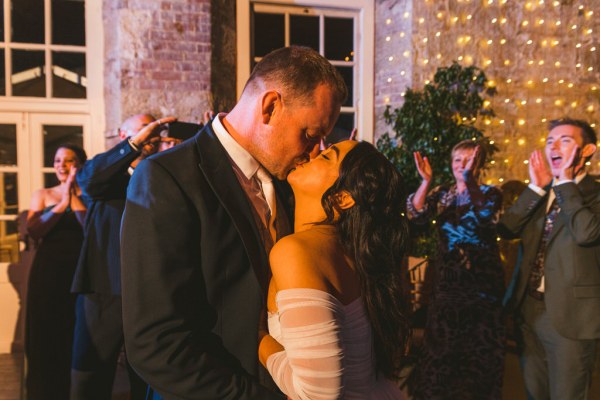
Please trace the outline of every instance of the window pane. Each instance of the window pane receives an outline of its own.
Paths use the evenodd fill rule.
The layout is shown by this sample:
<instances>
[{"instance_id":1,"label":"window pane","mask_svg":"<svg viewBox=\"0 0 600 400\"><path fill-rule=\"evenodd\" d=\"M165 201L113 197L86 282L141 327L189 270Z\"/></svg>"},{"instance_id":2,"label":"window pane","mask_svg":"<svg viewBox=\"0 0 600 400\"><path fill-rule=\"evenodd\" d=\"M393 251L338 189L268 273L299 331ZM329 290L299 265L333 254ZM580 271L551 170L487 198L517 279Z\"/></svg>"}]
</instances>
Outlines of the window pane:
<instances>
[{"instance_id":1,"label":"window pane","mask_svg":"<svg viewBox=\"0 0 600 400\"><path fill-rule=\"evenodd\" d=\"M4 29L4 0L0 0L0 42L4 42L4 34L5 30Z\"/></svg>"},{"instance_id":2,"label":"window pane","mask_svg":"<svg viewBox=\"0 0 600 400\"><path fill-rule=\"evenodd\" d=\"M86 72L85 53L52 52L53 68L53 97L62 98L86 98Z\"/></svg>"},{"instance_id":3,"label":"window pane","mask_svg":"<svg viewBox=\"0 0 600 400\"><path fill-rule=\"evenodd\" d=\"M50 188L59 185L60 182L57 178L55 173L44 173L44 188Z\"/></svg>"},{"instance_id":4,"label":"window pane","mask_svg":"<svg viewBox=\"0 0 600 400\"><path fill-rule=\"evenodd\" d=\"M52 0L52 44L85 45L85 12L84 1L62 0Z\"/></svg>"},{"instance_id":5,"label":"window pane","mask_svg":"<svg viewBox=\"0 0 600 400\"><path fill-rule=\"evenodd\" d=\"M59 146L63 144L72 144L83 147L83 130L82 126L71 126L49 125L44 125L43 128L44 152L44 167L53 167L54 156Z\"/></svg>"},{"instance_id":6,"label":"window pane","mask_svg":"<svg viewBox=\"0 0 600 400\"><path fill-rule=\"evenodd\" d=\"M353 29L353 19L343 18L337 18L325 17L325 57L330 60L352 61L354 56L353 49L353 40L354 36Z\"/></svg>"},{"instance_id":7,"label":"window pane","mask_svg":"<svg viewBox=\"0 0 600 400\"><path fill-rule=\"evenodd\" d=\"M348 90L348 96L343 106L353 106L353 92L354 86L353 67L336 67L342 76L347 86Z\"/></svg>"},{"instance_id":8,"label":"window pane","mask_svg":"<svg viewBox=\"0 0 600 400\"><path fill-rule=\"evenodd\" d=\"M290 45L297 45L306 46L319 51L319 17L315 16L308 16L290 15Z\"/></svg>"},{"instance_id":9,"label":"window pane","mask_svg":"<svg viewBox=\"0 0 600 400\"><path fill-rule=\"evenodd\" d=\"M354 113L343 113L339 116L338 120L331 133L327 136L325 141L327 145L333 144L341 141L349 139L351 133L354 128L355 124L355 118Z\"/></svg>"},{"instance_id":10,"label":"window pane","mask_svg":"<svg viewBox=\"0 0 600 400\"><path fill-rule=\"evenodd\" d=\"M13 0L11 4L12 8L12 41L16 42L33 43L44 43L44 0Z\"/></svg>"},{"instance_id":11,"label":"window pane","mask_svg":"<svg viewBox=\"0 0 600 400\"><path fill-rule=\"evenodd\" d=\"M6 94L6 90L5 71L5 51L4 49L0 49L0 96L5 96Z\"/></svg>"},{"instance_id":12,"label":"window pane","mask_svg":"<svg viewBox=\"0 0 600 400\"><path fill-rule=\"evenodd\" d=\"M17 173L11 172L0 172L0 178L2 186L0 193L0 215L18 215L18 196Z\"/></svg>"},{"instance_id":13,"label":"window pane","mask_svg":"<svg viewBox=\"0 0 600 400\"><path fill-rule=\"evenodd\" d=\"M0 262L5 263L16 263L19 259L19 253L18 248L19 244L18 239L18 235L17 220L13 221L0 221Z\"/></svg>"},{"instance_id":14,"label":"window pane","mask_svg":"<svg viewBox=\"0 0 600 400\"><path fill-rule=\"evenodd\" d=\"M285 42L285 38L284 15L280 14L275 14L255 13L253 22L254 26L253 55L255 57L263 57L271 51L284 46Z\"/></svg>"},{"instance_id":15,"label":"window pane","mask_svg":"<svg viewBox=\"0 0 600 400\"><path fill-rule=\"evenodd\" d=\"M44 73L44 66L45 60L43 51L13 50L12 53L13 58L12 63L13 74L11 79L12 81L13 96L22 96L45 97L46 93L46 87Z\"/></svg>"},{"instance_id":16,"label":"window pane","mask_svg":"<svg viewBox=\"0 0 600 400\"><path fill-rule=\"evenodd\" d=\"M0 124L0 165L9 166L17 166L17 154L16 131L16 126L12 124Z\"/></svg>"}]
</instances>

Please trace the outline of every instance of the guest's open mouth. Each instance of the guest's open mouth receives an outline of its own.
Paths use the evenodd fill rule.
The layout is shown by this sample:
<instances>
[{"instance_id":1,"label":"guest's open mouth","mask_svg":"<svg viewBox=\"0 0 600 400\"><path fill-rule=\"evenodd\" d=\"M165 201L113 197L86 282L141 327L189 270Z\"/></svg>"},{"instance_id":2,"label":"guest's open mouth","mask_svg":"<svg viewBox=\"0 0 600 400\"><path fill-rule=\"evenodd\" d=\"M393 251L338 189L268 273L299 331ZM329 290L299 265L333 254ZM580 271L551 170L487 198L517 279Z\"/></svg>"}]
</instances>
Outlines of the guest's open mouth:
<instances>
[{"instance_id":1,"label":"guest's open mouth","mask_svg":"<svg viewBox=\"0 0 600 400\"><path fill-rule=\"evenodd\" d=\"M562 163L563 158L559 155L552 155L551 158L551 163L552 167L556 168L560 166Z\"/></svg>"}]
</instances>

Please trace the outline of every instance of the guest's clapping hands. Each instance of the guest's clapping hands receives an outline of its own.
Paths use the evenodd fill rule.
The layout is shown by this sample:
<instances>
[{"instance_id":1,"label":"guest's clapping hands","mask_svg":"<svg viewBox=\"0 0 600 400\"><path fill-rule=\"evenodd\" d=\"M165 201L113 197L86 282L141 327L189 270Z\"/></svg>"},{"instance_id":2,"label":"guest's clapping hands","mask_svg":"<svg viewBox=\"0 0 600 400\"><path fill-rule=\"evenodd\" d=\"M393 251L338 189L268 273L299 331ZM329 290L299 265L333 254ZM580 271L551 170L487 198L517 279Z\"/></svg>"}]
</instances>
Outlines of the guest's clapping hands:
<instances>
[{"instance_id":1,"label":"guest's clapping hands","mask_svg":"<svg viewBox=\"0 0 600 400\"><path fill-rule=\"evenodd\" d=\"M77 168L73 166L69 169L69 174L65 182L65 185L61 186L61 202L67 205L69 205L71 201L72 196L77 196L77 187L76 176Z\"/></svg>"},{"instance_id":2,"label":"guest's clapping hands","mask_svg":"<svg viewBox=\"0 0 600 400\"><path fill-rule=\"evenodd\" d=\"M419 151L413 153L414 158L416 167L419 174L424 182L430 182L432 178L432 169L429 162L427 157L422 157Z\"/></svg>"},{"instance_id":3,"label":"guest's clapping hands","mask_svg":"<svg viewBox=\"0 0 600 400\"><path fill-rule=\"evenodd\" d=\"M480 146L476 146L472 154L468 159L467 163L464 168L463 173L463 178L465 183L471 182L474 177L478 176L479 170L478 172L479 167L477 166L481 165L480 160L481 157Z\"/></svg>"},{"instance_id":4,"label":"guest's clapping hands","mask_svg":"<svg viewBox=\"0 0 600 400\"><path fill-rule=\"evenodd\" d=\"M531 183L536 186L542 188L548 185L552 180L552 174L540 150L536 150L530 155L528 167Z\"/></svg>"},{"instance_id":5,"label":"guest's clapping hands","mask_svg":"<svg viewBox=\"0 0 600 400\"><path fill-rule=\"evenodd\" d=\"M204 125L208 124L213 119L215 115L214 111L210 110L206 111L205 111L202 116L202 121L200 122Z\"/></svg>"},{"instance_id":6,"label":"guest's clapping hands","mask_svg":"<svg viewBox=\"0 0 600 400\"><path fill-rule=\"evenodd\" d=\"M579 145L574 145L571 150L570 154L566 158L566 159L560 167L558 179L561 180L573 180L580 170L581 170L582 166L580 162L581 160L581 153Z\"/></svg>"}]
</instances>

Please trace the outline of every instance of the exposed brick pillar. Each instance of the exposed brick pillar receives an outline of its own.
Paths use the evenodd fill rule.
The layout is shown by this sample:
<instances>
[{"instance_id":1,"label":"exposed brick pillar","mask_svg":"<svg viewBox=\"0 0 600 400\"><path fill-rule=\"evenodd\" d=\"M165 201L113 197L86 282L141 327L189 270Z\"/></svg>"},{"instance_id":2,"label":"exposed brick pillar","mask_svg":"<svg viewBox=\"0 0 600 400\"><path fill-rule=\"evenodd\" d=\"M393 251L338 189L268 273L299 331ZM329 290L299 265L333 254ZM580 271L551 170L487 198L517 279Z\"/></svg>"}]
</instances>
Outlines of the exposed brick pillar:
<instances>
[{"instance_id":1,"label":"exposed brick pillar","mask_svg":"<svg viewBox=\"0 0 600 400\"><path fill-rule=\"evenodd\" d=\"M201 117L203 111L212 108L211 99L211 0L108 0L104 4L105 62L105 97L108 129L115 129L125 117L142 112L148 112L157 116L174 115L184 121L194 121Z\"/></svg>"}]
</instances>

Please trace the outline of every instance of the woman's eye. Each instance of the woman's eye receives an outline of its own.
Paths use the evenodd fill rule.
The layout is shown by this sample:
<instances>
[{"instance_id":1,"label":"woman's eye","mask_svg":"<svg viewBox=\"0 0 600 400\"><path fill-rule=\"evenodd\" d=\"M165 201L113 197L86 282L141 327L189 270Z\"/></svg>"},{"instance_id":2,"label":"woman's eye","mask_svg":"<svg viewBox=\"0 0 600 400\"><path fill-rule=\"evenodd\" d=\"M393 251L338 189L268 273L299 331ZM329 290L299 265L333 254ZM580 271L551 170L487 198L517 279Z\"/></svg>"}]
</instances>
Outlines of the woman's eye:
<instances>
[{"instance_id":1,"label":"woman's eye","mask_svg":"<svg viewBox=\"0 0 600 400\"><path fill-rule=\"evenodd\" d=\"M325 154L321 154L324 159L329 160L331 159Z\"/></svg>"}]
</instances>

